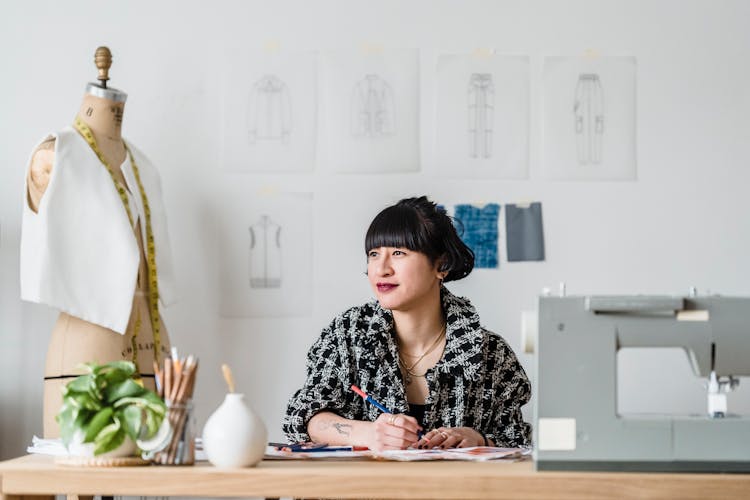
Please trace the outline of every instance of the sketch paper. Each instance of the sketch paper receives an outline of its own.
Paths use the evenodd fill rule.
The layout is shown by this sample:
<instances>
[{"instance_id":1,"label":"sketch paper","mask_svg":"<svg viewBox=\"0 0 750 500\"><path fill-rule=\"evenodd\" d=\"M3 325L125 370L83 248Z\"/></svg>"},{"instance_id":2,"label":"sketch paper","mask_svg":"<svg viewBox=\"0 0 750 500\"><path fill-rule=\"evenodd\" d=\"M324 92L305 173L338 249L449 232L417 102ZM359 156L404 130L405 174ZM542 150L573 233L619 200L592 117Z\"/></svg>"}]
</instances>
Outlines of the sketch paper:
<instances>
[{"instance_id":1,"label":"sketch paper","mask_svg":"<svg viewBox=\"0 0 750 500\"><path fill-rule=\"evenodd\" d=\"M417 171L419 167L419 52L415 49L340 51L322 52L320 60L322 105L321 105L323 142L325 146L324 162L333 172L362 173L395 172Z\"/></svg>"},{"instance_id":2,"label":"sketch paper","mask_svg":"<svg viewBox=\"0 0 750 500\"><path fill-rule=\"evenodd\" d=\"M238 172L303 172L312 170L315 162L316 142L316 60L314 52L244 51L233 51L226 54L224 68L222 115L222 164L226 170Z\"/></svg>"},{"instance_id":3,"label":"sketch paper","mask_svg":"<svg viewBox=\"0 0 750 500\"><path fill-rule=\"evenodd\" d=\"M636 180L636 154L635 131L636 107L635 85L636 61L634 57L546 57L544 69L544 168L546 177L552 179L569 179Z\"/></svg>"},{"instance_id":4,"label":"sketch paper","mask_svg":"<svg viewBox=\"0 0 750 500\"><path fill-rule=\"evenodd\" d=\"M220 263L221 315L230 317L297 316L309 315L312 311L312 193L274 193L270 194L239 197L229 197L222 204L218 223L219 231L219 259Z\"/></svg>"},{"instance_id":5,"label":"sketch paper","mask_svg":"<svg viewBox=\"0 0 750 500\"><path fill-rule=\"evenodd\" d=\"M466 178L500 178L517 179L528 178L529 92L529 58L525 56L507 56L484 54L444 54L439 57L437 65L437 83L435 136L436 166L438 174Z\"/></svg>"}]
</instances>

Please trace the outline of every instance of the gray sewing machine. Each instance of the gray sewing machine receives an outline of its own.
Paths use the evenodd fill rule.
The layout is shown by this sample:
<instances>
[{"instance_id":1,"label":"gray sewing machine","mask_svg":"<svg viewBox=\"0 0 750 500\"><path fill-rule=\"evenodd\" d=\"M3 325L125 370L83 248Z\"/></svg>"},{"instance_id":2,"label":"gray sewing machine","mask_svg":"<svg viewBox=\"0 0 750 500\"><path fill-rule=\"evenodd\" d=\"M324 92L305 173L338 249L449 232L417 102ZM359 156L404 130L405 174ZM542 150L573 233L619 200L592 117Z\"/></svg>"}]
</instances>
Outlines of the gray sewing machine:
<instances>
[{"instance_id":1,"label":"gray sewing machine","mask_svg":"<svg viewBox=\"0 0 750 500\"><path fill-rule=\"evenodd\" d=\"M541 297L539 301L536 394L534 437L537 470L717 471L733 472L750 471L750 417L732 415L727 411L726 394L740 382L737 377L750 375L750 298L634 296L591 296L587 297ZM706 414L700 415L618 415L616 402L617 350L625 347L683 347L694 374L708 381L708 402Z\"/></svg>"}]
</instances>

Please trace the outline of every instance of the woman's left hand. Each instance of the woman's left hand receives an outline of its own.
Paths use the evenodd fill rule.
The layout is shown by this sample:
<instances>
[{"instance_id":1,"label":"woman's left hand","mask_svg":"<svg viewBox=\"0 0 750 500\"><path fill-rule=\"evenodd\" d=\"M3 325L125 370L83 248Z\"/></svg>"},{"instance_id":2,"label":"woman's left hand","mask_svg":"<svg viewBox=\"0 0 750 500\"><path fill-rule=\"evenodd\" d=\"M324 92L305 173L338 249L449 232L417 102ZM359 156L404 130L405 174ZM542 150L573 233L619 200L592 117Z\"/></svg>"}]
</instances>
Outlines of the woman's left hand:
<instances>
[{"instance_id":1,"label":"woman's left hand","mask_svg":"<svg viewBox=\"0 0 750 500\"><path fill-rule=\"evenodd\" d=\"M444 427L429 431L418 441L414 447L423 449L440 448L459 448L479 446L485 446L485 441L484 436L472 428L466 427L456 427L452 428Z\"/></svg>"}]
</instances>

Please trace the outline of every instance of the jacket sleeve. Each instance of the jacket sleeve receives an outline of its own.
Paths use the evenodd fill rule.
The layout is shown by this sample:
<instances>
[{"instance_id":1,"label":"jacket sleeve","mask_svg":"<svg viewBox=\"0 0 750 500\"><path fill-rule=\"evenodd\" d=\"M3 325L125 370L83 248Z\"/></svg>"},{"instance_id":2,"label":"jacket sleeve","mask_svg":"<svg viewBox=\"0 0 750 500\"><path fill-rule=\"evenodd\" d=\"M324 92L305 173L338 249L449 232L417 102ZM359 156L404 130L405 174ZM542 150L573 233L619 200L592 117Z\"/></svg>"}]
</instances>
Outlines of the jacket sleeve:
<instances>
[{"instance_id":1,"label":"jacket sleeve","mask_svg":"<svg viewBox=\"0 0 750 500\"><path fill-rule=\"evenodd\" d=\"M335 322L324 330L318 339L309 350L306 363L307 375L304 385L289 400L283 422L283 431L290 442L301 442L310 441L307 426L311 418L316 414L323 411L330 411L351 419L356 417L352 412L352 398L346 384L346 374L348 370L348 356L341 354L346 348L335 333Z\"/></svg>"},{"instance_id":2,"label":"jacket sleeve","mask_svg":"<svg viewBox=\"0 0 750 500\"><path fill-rule=\"evenodd\" d=\"M491 375L494 395L492 413L488 427L484 435L500 447L515 447L531 445L531 426L524 421L521 409L531 398L531 387L528 379L514 352L504 341L500 340L498 347L489 354L494 366Z\"/></svg>"}]
</instances>

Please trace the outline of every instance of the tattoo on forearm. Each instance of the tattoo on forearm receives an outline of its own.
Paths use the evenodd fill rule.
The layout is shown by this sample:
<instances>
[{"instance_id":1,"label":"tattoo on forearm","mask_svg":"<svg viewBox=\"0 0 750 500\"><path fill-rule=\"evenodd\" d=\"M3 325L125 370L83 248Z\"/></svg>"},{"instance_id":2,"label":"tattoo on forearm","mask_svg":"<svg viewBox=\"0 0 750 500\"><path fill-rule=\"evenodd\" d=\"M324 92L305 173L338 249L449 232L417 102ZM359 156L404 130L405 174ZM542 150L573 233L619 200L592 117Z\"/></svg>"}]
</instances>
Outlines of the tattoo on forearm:
<instances>
[{"instance_id":1,"label":"tattoo on forearm","mask_svg":"<svg viewBox=\"0 0 750 500\"><path fill-rule=\"evenodd\" d=\"M322 431L326 430L330 428L334 428L340 434L345 436L349 436L353 425L333 421L329 420L324 420L319 423L319 429Z\"/></svg>"},{"instance_id":2,"label":"tattoo on forearm","mask_svg":"<svg viewBox=\"0 0 750 500\"><path fill-rule=\"evenodd\" d=\"M335 422L332 426L336 429L338 433L345 436L349 436L352 426L348 424L336 423Z\"/></svg>"}]
</instances>

